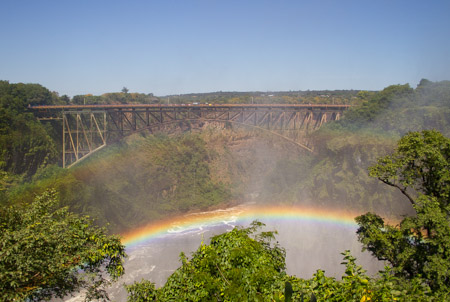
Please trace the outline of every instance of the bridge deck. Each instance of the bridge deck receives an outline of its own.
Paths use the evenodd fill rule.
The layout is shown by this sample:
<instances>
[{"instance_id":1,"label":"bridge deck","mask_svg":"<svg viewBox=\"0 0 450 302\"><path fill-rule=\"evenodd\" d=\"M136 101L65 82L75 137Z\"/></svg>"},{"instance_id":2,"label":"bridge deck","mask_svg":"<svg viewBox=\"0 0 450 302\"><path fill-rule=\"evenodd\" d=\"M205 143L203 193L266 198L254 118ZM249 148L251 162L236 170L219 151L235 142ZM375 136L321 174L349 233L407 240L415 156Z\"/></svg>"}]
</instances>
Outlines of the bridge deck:
<instances>
[{"instance_id":1,"label":"bridge deck","mask_svg":"<svg viewBox=\"0 0 450 302\"><path fill-rule=\"evenodd\" d=\"M350 105L320 104L109 104L107 105L39 105L29 106L29 109L36 110L69 110L73 109L80 110L98 109L103 110L126 109L140 109L149 108L153 109L166 108L235 108L257 109L270 108L272 109L277 108L285 110L288 109L330 110L343 110L348 109Z\"/></svg>"}]
</instances>

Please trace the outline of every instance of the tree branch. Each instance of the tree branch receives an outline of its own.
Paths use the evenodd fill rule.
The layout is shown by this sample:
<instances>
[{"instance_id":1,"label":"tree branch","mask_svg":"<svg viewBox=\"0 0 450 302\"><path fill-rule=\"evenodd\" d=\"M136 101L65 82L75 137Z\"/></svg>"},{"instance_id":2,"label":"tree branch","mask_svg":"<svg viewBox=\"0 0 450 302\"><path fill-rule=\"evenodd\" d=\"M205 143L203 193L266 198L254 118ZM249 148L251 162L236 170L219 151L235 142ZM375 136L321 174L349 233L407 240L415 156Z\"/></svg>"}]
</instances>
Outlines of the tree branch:
<instances>
[{"instance_id":1,"label":"tree branch","mask_svg":"<svg viewBox=\"0 0 450 302\"><path fill-rule=\"evenodd\" d=\"M222 272L216 262L216 266L221 276L228 285L230 285L229 281L226 279Z\"/></svg>"},{"instance_id":2,"label":"tree branch","mask_svg":"<svg viewBox=\"0 0 450 302\"><path fill-rule=\"evenodd\" d=\"M413 198L406 192L406 188L403 188L396 184L390 182L381 178L378 178L379 180L388 185L396 188L400 190L408 199L412 205L414 205L416 204Z\"/></svg>"}]
</instances>

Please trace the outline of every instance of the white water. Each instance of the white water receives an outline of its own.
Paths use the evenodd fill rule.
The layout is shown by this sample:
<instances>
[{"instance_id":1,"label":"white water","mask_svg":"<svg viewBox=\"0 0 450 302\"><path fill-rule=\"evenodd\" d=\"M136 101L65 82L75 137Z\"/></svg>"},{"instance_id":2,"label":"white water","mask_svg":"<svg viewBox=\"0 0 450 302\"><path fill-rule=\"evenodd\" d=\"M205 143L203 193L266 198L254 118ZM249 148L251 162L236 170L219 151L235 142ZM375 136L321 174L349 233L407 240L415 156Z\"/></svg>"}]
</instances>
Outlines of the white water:
<instances>
[{"instance_id":1,"label":"white water","mask_svg":"<svg viewBox=\"0 0 450 302\"><path fill-rule=\"evenodd\" d=\"M189 257L199 246L202 241L208 243L210 237L230 230L234 227L239 225L248 226L249 220L242 221L239 217L245 210L245 206L241 206L224 210L191 214L196 216L215 217L210 223L203 222L187 227L181 224L174 223L165 234L141 244L127 249L128 257L125 262L125 275L109 290L111 301L126 301L126 292L122 284L128 284L145 279L151 280L158 287L162 286L170 275L180 266L179 256L182 251ZM349 249L361 265L372 275L384 266L368 254L361 252L361 246L356 237L356 227L309 222L298 220L270 220L258 219L266 225L266 230L278 230L276 238L280 245L286 249L287 274L305 278L310 278L317 269L324 269L327 275L340 278L345 270L341 264L342 260L341 252ZM82 300L79 296L65 301L77 302Z\"/></svg>"}]
</instances>

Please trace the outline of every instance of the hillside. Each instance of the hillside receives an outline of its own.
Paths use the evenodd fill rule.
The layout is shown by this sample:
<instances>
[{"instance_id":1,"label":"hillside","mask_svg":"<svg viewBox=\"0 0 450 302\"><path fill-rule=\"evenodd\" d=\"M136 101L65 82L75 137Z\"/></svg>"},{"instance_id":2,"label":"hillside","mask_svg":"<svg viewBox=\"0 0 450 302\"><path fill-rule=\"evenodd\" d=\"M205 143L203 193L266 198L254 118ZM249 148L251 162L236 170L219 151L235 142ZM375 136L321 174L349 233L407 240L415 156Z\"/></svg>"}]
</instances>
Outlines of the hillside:
<instances>
[{"instance_id":1,"label":"hillside","mask_svg":"<svg viewBox=\"0 0 450 302\"><path fill-rule=\"evenodd\" d=\"M1 197L3 203L32 202L34 195L49 187L55 187L61 196L61 205L67 205L74 211L90 215L101 225L110 224L110 232L120 232L159 218L186 212L250 201L311 204L363 212L370 210L387 215L407 214L411 209L395 191L387 189L374 179L368 178L367 169L377 158L390 152L400 136L409 131L436 128L448 136L450 127L450 82L434 83L424 80L414 89L406 85L393 85L379 92L358 92L350 97L359 105L350 109L340 121L328 124L310 136L315 148L315 154L306 153L288 142L264 132L247 128L225 129L221 124L206 124L201 131L169 135L149 135L144 133L132 136L99 152L87 160L69 170L58 169L58 124L42 124L26 111L27 104L38 102L48 104L68 101L38 85L2 83L2 112L11 122L2 124L0 147L2 152ZM29 134L30 127L35 127L37 135Z\"/></svg>"}]
</instances>

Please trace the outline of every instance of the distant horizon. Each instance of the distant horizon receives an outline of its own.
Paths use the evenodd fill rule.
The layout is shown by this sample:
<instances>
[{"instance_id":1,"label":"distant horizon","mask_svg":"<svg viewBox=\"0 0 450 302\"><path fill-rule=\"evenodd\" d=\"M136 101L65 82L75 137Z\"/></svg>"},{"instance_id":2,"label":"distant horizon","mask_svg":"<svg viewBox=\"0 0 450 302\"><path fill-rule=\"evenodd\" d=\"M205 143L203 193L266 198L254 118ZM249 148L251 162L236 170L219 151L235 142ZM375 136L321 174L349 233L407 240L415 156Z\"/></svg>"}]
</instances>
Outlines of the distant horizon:
<instances>
[{"instance_id":1,"label":"distant horizon","mask_svg":"<svg viewBox=\"0 0 450 302\"><path fill-rule=\"evenodd\" d=\"M247 92L252 91L363 90L378 91L390 85L409 83L414 88L424 78L434 82L450 79L450 1L388 0L371 1L343 0L300 1L290 0L279 2L266 0L228 1L192 0L157 1L132 0L62 1L50 0L42 2L17 0L3 2L0 23L3 30L0 51L0 78L11 82L38 83L59 94L71 96L88 94L99 95L110 92L119 92L125 86L129 91L162 96L208 93L219 91Z\"/></svg>"},{"instance_id":2,"label":"distant horizon","mask_svg":"<svg viewBox=\"0 0 450 302\"><path fill-rule=\"evenodd\" d=\"M147 93L138 91L129 91L126 93L135 93L148 95L152 93L154 97L159 97L159 98L175 96L192 95L209 94L232 93L250 93L248 94L263 93L265 94L270 93L285 93L306 92L339 91L372 91L374 92L383 90L383 89L392 85L404 85L408 84L412 88L416 88L419 83L415 85L411 85L411 83L394 83L386 86L380 89L373 90L363 89L316 89L294 90L274 90L236 91L238 90L230 91L220 90L216 91L198 92L192 92L176 94L158 95L151 92ZM99 96L110 93L121 93L121 90L117 91L109 91L97 94L90 93L88 92L84 94L71 95L63 94L57 91L51 89L40 83L11 82L11 81L4 79L0 79L0 81L6 81L12 84L37 84L42 86L46 88L52 92L56 93L60 96L66 95L71 98L78 95L84 96L87 95ZM440 82L450 81L450 80L443 80L439 81L430 81L435 83ZM123 86L122 89L127 87Z\"/></svg>"}]
</instances>

